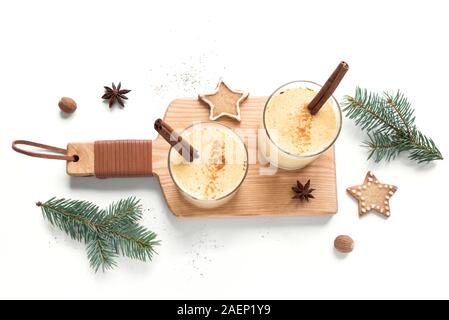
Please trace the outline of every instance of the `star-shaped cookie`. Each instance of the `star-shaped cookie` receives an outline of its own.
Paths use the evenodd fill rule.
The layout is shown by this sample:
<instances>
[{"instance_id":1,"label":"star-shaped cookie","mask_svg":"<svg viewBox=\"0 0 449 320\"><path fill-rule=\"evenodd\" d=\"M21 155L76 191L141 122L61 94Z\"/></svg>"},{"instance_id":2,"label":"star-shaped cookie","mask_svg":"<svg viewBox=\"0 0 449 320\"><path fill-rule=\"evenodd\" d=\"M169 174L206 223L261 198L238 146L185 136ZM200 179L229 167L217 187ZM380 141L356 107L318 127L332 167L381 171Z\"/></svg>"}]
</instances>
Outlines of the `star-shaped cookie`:
<instances>
[{"instance_id":1,"label":"star-shaped cookie","mask_svg":"<svg viewBox=\"0 0 449 320\"><path fill-rule=\"evenodd\" d=\"M213 121L223 116L227 116L235 119L239 121L241 120L240 115L240 103L244 101L249 95L247 92L239 91L230 89L223 81L221 78L214 92L207 94L201 94L198 96L200 100L206 103L210 108L210 114L209 118Z\"/></svg>"},{"instance_id":2,"label":"star-shaped cookie","mask_svg":"<svg viewBox=\"0 0 449 320\"><path fill-rule=\"evenodd\" d=\"M390 215L390 208L389 201L391 197L396 191L397 187L389 184L385 184L380 182L374 175L370 170L366 175L365 179L363 184L347 188L348 193L358 200L359 211L359 215L363 215L370 211L376 211L382 214L387 217L391 216Z\"/></svg>"}]
</instances>

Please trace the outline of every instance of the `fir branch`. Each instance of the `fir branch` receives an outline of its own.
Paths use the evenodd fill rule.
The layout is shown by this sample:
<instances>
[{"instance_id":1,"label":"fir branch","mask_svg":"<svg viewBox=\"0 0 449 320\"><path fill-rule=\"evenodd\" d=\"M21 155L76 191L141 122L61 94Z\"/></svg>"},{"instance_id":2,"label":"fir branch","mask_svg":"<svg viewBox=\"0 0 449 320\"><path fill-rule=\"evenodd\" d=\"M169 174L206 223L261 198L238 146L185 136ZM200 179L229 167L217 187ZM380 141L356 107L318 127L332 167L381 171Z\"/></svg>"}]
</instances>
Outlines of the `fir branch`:
<instances>
[{"instance_id":1,"label":"fir branch","mask_svg":"<svg viewBox=\"0 0 449 320\"><path fill-rule=\"evenodd\" d=\"M349 96L345 96L343 103L343 111L345 111L348 118L355 120L356 125L358 125L364 130L370 131L377 128L380 131L393 131L398 132L394 118L392 115L392 110L387 108L383 108L383 102L381 97L374 93L370 93L365 89L357 87L356 92L354 97Z\"/></svg>"},{"instance_id":2,"label":"fir branch","mask_svg":"<svg viewBox=\"0 0 449 320\"><path fill-rule=\"evenodd\" d=\"M121 254L127 257L144 261L151 260L155 252L154 247L160 243L156 239L156 234L139 225L138 221L142 218L142 209L139 201L132 197L112 204L105 210L89 202L85 201L52 198L44 203L38 202L37 206L41 207L44 217L53 225L65 232L73 239L86 243L88 259L92 268L97 272L100 268L104 271L116 266L115 259Z\"/></svg>"},{"instance_id":3,"label":"fir branch","mask_svg":"<svg viewBox=\"0 0 449 320\"><path fill-rule=\"evenodd\" d=\"M369 149L368 159L373 159L377 162L384 160L390 161L395 158L403 151L409 151L409 159L416 161L419 163L443 159L442 155L431 138L427 137L416 128L414 112L410 103L404 95L399 91L394 94L389 93L385 93L381 96L364 89L357 87L354 97L349 96L345 96L342 103L344 111L347 117L354 120L356 125L367 131L369 140L364 143Z\"/></svg>"},{"instance_id":4,"label":"fir branch","mask_svg":"<svg viewBox=\"0 0 449 320\"><path fill-rule=\"evenodd\" d=\"M117 252L120 252L121 254L130 258L137 259L144 261L151 260L154 253L154 247L159 242L155 240L156 234L138 225L133 224L119 230L115 229L111 229L110 232L113 236L111 240Z\"/></svg>"},{"instance_id":5,"label":"fir branch","mask_svg":"<svg viewBox=\"0 0 449 320\"><path fill-rule=\"evenodd\" d=\"M431 138L427 137L415 128L412 128L412 134L413 140L411 144L414 148L410 148L410 153L409 158L412 160L418 161L418 163L435 160L442 160L443 158L435 143Z\"/></svg>"},{"instance_id":6,"label":"fir branch","mask_svg":"<svg viewBox=\"0 0 449 320\"><path fill-rule=\"evenodd\" d=\"M97 272L101 267L103 271L114 268L117 265L114 259L118 256L114 248L102 234L96 233L94 238L87 242L87 253L90 264L93 269Z\"/></svg>"},{"instance_id":7,"label":"fir branch","mask_svg":"<svg viewBox=\"0 0 449 320\"><path fill-rule=\"evenodd\" d=\"M101 224L114 226L117 225L125 225L133 224L137 223L142 217L142 210L141 206L139 202L140 201L133 197L126 199L121 199L118 203L113 203L108 206L106 219Z\"/></svg>"},{"instance_id":8,"label":"fir branch","mask_svg":"<svg viewBox=\"0 0 449 320\"><path fill-rule=\"evenodd\" d=\"M380 160L385 159L388 161L395 158L403 149L402 142L397 140L393 136L380 132L371 134L369 132L368 135L369 140L365 142L364 141L364 145L369 147L370 149L368 157L368 160L372 158L377 162L382 161Z\"/></svg>"},{"instance_id":9,"label":"fir branch","mask_svg":"<svg viewBox=\"0 0 449 320\"><path fill-rule=\"evenodd\" d=\"M414 126L415 119L414 115L414 111L411 107L411 105L408 101L406 97L398 90L395 95L388 93L384 93L384 98L387 105L396 113L398 117L395 121L400 122L396 124L401 130L406 132L409 137L411 136L411 126Z\"/></svg>"},{"instance_id":10,"label":"fir branch","mask_svg":"<svg viewBox=\"0 0 449 320\"><path fill-rule=\"evenodd\" d=\"M96 231L95 217L100 215L101 213L98 207L88 202L83 201L52 198L44 203L39 202L35 204L42 208L42 212L45 218L53 225L57 227L69 235L73 239L79 241L88 241Z\"/></svg>"}]
</instances>

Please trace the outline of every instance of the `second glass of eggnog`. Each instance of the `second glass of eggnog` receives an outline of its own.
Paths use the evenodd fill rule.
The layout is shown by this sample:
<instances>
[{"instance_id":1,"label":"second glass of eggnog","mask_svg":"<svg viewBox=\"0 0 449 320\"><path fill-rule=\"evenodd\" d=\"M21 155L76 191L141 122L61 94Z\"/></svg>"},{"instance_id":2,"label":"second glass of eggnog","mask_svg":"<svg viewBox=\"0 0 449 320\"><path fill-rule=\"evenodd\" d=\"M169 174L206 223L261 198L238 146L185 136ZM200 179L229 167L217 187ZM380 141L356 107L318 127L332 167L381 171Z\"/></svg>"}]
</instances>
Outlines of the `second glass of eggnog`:
<instances>
[{"instance_id":1,"label":"second glass of eggnog","mask_svg":"<svg viewBox=\"0 0 449 320\"><path fill-rule=\"evenodd\" d=\"M311 115L307 107L310 102L321 88L318 84L308 81L294 81L281 86L270 96L265 105L259 138L259 148L263 157L273 165L279 168L289 170L301 169L310 163L332 146L340 133L342 121L342 113L337 101L332 95L316 115Z\"/></svg>"},{"instance_id":2,"label":"second glass of eggnog","mask_svg":"<svg viewBox=\"0 0 449 320\"><path fill-rule=\"evenodd\" d=\"M170 174L175 184L187 201L198 207L205 208L214 208L222 205L230 200L236 193L246 177L248 170L248 154L247 149L243 141L238 134L228 127L219 123L213 122L200 122L192 125L181 132L182 137L190 143L198 151L199 157L191 162L188 162L172 147L169 152L168 164Z\"/></svg>"}]
</instances>

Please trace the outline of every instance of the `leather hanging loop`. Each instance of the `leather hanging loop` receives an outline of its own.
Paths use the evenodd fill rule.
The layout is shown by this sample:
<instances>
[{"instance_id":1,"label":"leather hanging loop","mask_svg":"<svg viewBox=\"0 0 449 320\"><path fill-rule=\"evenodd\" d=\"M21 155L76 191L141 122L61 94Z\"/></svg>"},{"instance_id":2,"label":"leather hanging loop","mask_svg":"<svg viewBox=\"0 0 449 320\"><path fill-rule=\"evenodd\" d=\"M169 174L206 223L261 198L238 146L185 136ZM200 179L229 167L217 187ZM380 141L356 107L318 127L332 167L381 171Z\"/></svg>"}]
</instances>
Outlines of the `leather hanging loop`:
<instances>
[{"instance_id":1,"label":"leather hanging loop","mask_svg":"<svg viewBox=\"0 0 449 320\"><path fill-rule=\"evenodd\" d=\"M16 140L12 142L12 149L16 152L24 154L28 156L47 159L51 159L71 161L77 161L77 155L67 155L67 150L60 148L43 144L25 140ZM22 149L17 146L19 145L26 145L38 148L55 153L56 154L34 152Z\"/></svg>"}]
</instances>

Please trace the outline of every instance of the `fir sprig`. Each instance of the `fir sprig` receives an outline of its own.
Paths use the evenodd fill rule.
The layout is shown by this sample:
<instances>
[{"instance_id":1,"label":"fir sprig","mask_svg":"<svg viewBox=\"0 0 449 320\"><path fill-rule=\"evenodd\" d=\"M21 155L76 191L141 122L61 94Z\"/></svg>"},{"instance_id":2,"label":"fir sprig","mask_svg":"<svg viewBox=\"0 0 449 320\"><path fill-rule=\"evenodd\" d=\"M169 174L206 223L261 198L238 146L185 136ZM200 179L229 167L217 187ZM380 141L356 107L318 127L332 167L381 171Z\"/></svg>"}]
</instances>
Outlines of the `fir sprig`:
<instances>
[{"instance_id":1,"label":"fir sprig","mask_svg":"<svg viewBox=\"0 0 449 320\"><path fill-rule=\"evenodd\" d=\"M416 161L419 163L443 159L442 155L431 138L426 136L418 130L415 124L415 120L414 111L406 97L399 91L394 94L388 93L384 93L382 96L357 87L354 97L350 96L345 96L342 103L343 110L348 118L355 120L355 124L359 126L368 133L368 140L363 143L370 149L368 159L372 158L377 162L384 160L390 161L398 156L402 151L409 151L409 159Z\"/></svg>"},{"instance_id":2,"label":"fir sprig","mask_svg":"<svg viewBox=\"0 0 449 320\"><path fill-rule=\"evenodd\" d=\"M53 225L65 232L73 239L86 243L88 259L92 268L97 272L100 268L104 271L116 266L116 259L120 253L127 257L144 261L151 260L155 252L154 247L160 243L156 239L156 234L139 225L138 221L142 218L142 208L139 201L132 197L112 204L106 209L101 209L97 206L87 201L74 200L53 198L44 203L38 202L37 206L41 207L44 217Z\"/></svg>"}]
</instances>

